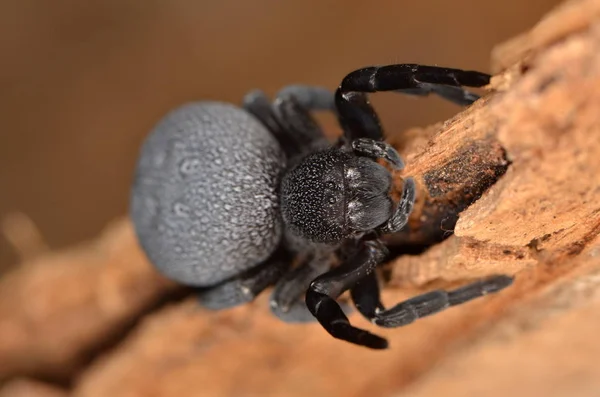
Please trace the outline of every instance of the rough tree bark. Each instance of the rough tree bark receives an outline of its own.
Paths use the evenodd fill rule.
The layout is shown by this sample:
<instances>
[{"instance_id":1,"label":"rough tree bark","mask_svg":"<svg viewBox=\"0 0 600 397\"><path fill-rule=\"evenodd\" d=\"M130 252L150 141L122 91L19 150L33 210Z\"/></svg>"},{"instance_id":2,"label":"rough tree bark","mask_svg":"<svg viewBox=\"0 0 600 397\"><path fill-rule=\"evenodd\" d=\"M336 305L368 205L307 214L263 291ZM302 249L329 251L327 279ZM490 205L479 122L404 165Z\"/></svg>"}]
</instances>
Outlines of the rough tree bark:
<instances>
[{"instance_id":1,"label":"rough tree bark","mask_svg":"<svg viewBox=\"0 0 600 397\"><path fill-rule=\"evenodd\" d=\"M403 174L415 176L419 183L420 201L411 222L412 233L395 242L418 242L438 226L443 233L454 227L454 235L418 255L403 255L389 264L390 279L383 297L390 304L433 287L448 287L492 273L516 274L516 284L499 294L464 305L397 330L376 329L390 339L391 351L374 352L333 340L317 324L287 325L270 316L265 294L250 305L215 313L199 309L192 298L170 303L154 313L145 315L154 304L173 294L177 287L157 276L142 258L126 221L116 225L92 245L34 260L0 281L0 376L28 375L72 379L75 396L170 396L193 395L227 396L382 395L413 396L537 395L552 396L596 396L600 387L600 370L596 364L600 348L597 331L600 321L600 0L581 0L564 3L526 34L498 47L493 53L495 76L487 95L473 106L443 124L389 138L404 154L408 166ZM439 215L448 212L451 217L460 212L457 224L440 222ZM356 314L351 320L363 327L370 326Z\"/></svg>"},{"instance_id":2,"label":"rough tree bark","mask_svg":"<svg viewBox=\"0 0 600 397\"><path fill-rule=\"evenodd\" d=\"M96 351L109 344L130 326L141 313L149 309L176 287L151 269L142 253L137 247L133 233L127 221L119 221L107 228L106 233L93 242L66 251L42 255L22 264L15 270L0 279L0 379L18 375L27 375L64 381L69 379L89 361Z\"/></svg>"}]
</instances>

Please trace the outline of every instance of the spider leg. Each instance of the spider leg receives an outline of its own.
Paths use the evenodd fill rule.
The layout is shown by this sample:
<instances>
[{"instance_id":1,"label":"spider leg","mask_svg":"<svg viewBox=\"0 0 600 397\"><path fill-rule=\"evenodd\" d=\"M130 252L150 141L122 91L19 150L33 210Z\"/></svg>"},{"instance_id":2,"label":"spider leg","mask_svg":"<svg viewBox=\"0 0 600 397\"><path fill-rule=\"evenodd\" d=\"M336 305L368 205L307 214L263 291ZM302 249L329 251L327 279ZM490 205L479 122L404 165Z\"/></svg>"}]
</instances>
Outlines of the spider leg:
<instances>
[{"instance_id":1,"label":"spider leg","mask_svg":"<svg viewBox=\"0 0 600 397\"><path fill-rule=\"evenodd\" d=\"M311 313L316 317L319 322L333 337L353 343L375 349L385 349L388 345L386 340L367 331L352 326L336 299L345 291L353 287L358 282L373 271L378 264L382 262L387 254L387 248L378 240L361 241L361 246L357 254L350 258L341 265L318 277L311 283L306 293L306 304Z\"/></svg>"},{"instance_id":2,"label":"spider leg","mask_svg":"<svg viewBox=\"0 0 600 397\"><path fill-rule=\"evenodd\" d=\"M242 101L242 105L244 109L253 115L274 134L277 139L283 133L282 128L273 111L270 100L262 90L252 90L245 95Z\"/></svg>"},{"instance_id":3,"label":"spider leg","mask_svg":"<svg viewBox=\"0 0 600 397\"><path fill-rule=\"evenodd\" d=\"M392 328L404 326L409 324L420 318L442 311L446 309L501 290L512 284L514 278L503 275L499 275L472 283L452 291L436 290L412 298L398 304L392 308L383 311L376 279L362 281L351 292L352 299L361 313L375 324L383 327Z\"/></svg>"},{"instance_id":4,"label":"spider leg","mask_svg":"<svg viewBox=\"0 0 600 397\"><path fill-rule=\"evenodd\" d=\"M306 86L291 86L290 88L282 90L273 103L270 103L268 98L262 91L256 90L249 93L243 98L243 105L245 109L259 119L273 134L280 143L289 159L303 153L320 144L325 145L327 141L323 132L308 110L317 110L311 106L322 106L325 99L320 98L321 91L310 91ZM295 91L300 95L301 99L296 98ZM304 87L304 91L297 91ZM316 97L311 97L311 92Z\"/></svg>"},{"instance_id":5,"label":"spider leg","mask_svg":"<svg viewBox=\"0 0 600 397\"><path fill-rule=\"evenodd\" d=\"M383 234L395 233L401 230L407 224L416 199L416 185L412 176L404 179L402 195L393 215L385 225L379 229Z\"/></svg>"},{"instance_id":6,"label":"spider leg","mask_svg":"<svg viewBox=\"0 0 600 397\"><path fill-rule=\"evenodd\" d=\"M370 138L376 140L383 140L383 130L379 119L370 104L366 94L385 91L394 91L403 92L414 95L425 95L431 92L435 93L453 102L461 104L471 104L478 96L462 89L461 86L480 87L487 85L490 80L490 76L480 72L431 66L411 64L396 64L394 65L368 67L351 72L345 77L335 93L335 99L341 125L344 130L346 138L350 142L359 138Z\"/></svg>"},{"instance_id":7,"label":"spider leg","mask_svg":"<svg viewBox=\"0 0 600 397\"><path fill-rule=\"evenodd\" d=\"M385 308L380 300L380 291L376 273L374 271L356 283L354 287L350 289L350 294L353 302L356 308L364 317L370 321L375 318L378 312L386 310Z\"/></svg>"},{"instance_id":8,"label":"spider leg","mask_svg":"<svg viewBox=\"0 0 600 397\"><path fill-rule=\"evenodd\" d=\"M352 149L356 154L374 159L382 158L392 165L395 169L400 170L404 168L404 162L396 150L390 145L382 141L375 140L368 138L358 138L352 142Z\"/></svg>"},{"instance_id":9,"label":"spider leg","mask_svg":"<svg viewBox=\"0 0 600 397\"><path fill-rule=\"evenodd\" d=\"M462 106L468 106L481 97L477 94L459 87L427 83L420 83L420 88L413 88L396 90L396 92L408 95L423 96L427 96L432 93L433 93L449 101Z\"/></svg>"},{"instance_id":10,"label":"spider leg","mask_svg":"<svg viewBox=\"0 0 600 397\"><path fill-rule=\"evenodd\" d=\"M296 97L290 94L285 94L276 98L272 105L274 113L283 128L288 147L292 147L296 152L301 151L299 148L308 148L317 143L327 144L325 136L322 130L310 113L308 109L300 104Z\"/></svg>"},{"instance_id":11,"label":"spider leg","mask_svg":"<svg viewBox=\"0 0 600 397\"><path fill-rule=\"evenodd\" d=\"M335 104L334 95L332 91L324 87L307 85L290 85L282 88L275 97L284 97L293 96L300 105L301 106L310 111L327 111L336 112L336 108Z\"/></svg>"},{"instance_id":12,"label":"spider leg","mask_svg":"<svg viewBox=\"0 0 600 397\"><path fill-rule=\"evenodd\" d=\"M277 317L286 322L311 322L315 320L303 301L302 297L313 279L326 272L330 267L330 257L331 251L325 252L318 252L295 268L284 275L276 284L270 299L271 310Z\"/></svg>"},{"instance_id":13,"label":"spider leg","mask_svg":"<svg viewBox=\"0 0 600 397\"><path fill-rule=\"evenodd\" d=\"M264 290L281 278L289 268L291 261L291 257L281 251L274 255L274 257L258 267L251 269L236 277L209 288L198 288L198 299L200 304L204 307L214 310L219 310L243 304L251 301Z\"/></svg>"}]
</instances>

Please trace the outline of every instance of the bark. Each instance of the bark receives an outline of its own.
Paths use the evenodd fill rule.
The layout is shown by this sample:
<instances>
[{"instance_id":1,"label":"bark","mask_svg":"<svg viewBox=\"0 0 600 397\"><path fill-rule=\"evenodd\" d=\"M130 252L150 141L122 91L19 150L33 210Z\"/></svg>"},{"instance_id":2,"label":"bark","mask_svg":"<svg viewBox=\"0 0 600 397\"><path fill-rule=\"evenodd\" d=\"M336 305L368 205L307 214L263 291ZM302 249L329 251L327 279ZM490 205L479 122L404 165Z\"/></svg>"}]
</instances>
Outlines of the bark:
<instances>
[{"instance_id":1,"label":"bark","mask_svg":"<svg viewBox=\"0 0 600 397\"><path fill-rule=\"evenodd\" d=\"M120 221L108 228L106 232L95 241L66 251L43 255L21 265L0 279L0 379L18 375L32 375L64 381L69 379L89 361L95 354L120 337L142 313L150 308L174 289L174 285L160 276L151 268L138 248L129 221Z\"/></svg>"},{"instance_id":2,"label":"bark","mask_svg":"<svg viewBox=\"0 0 600 397\"><path fill-rule=\"evenodd\" d=\"M69 394L67 391L58 387L35 380L23 378L18 378L8 382L0 387L0 397L65 397Z\"/></svg>"}]
</instances>

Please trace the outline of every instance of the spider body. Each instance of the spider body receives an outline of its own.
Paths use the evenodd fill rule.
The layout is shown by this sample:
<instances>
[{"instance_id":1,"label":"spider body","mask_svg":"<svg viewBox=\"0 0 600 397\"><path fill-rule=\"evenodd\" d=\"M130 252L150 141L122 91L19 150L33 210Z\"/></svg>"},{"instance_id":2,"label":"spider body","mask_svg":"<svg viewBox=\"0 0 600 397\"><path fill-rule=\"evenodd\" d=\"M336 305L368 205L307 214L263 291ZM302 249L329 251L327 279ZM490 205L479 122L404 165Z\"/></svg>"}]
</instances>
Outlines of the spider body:
<instances>
[{"instance_id":1,"label":"spider body","mask_svg":"<svg viewBox=\"0 0 600 397\"><path fill-rule=\"evenodd\" d=\"M155 267L169 278L199 288L200 302L207 307L219 309L248 302L270 285L275 285L270 301L273 313L283 320L292 322L317 320L334 337L374 349L387 348L386 339L352 326L336 299L348 289L359 312L374 323L384 327L398 327L446 308L504 288L513 280L503 275L471 284L454 291L433 291L386 309L380 301L375 268L386 259L387 250L379 238L383 234L398 232L406 225L415 200L415 184L411 177L404 179L401 199L396 204L390 196L392 180L389 169L403 169L403 161L393 147L384 142L381 125L366 96L368 92L397 91L415 95L434 93L459 104L466 105L479 98L461 86L483 86L489 82L489 76L478 72L408 64L360 69L349 74L334 94L319 87L291 86L281 91L272 103L261 91L254 91L245 97L243 107L214 102L200 102L186 105L169 113L155 128L142 146L132 191L131 215L140 244ZM317 110L333 111L345 133L335 144L328 141L310 113ZM341 259L341 265L332 268L333 257ZM377 163L382 158L388 167ZM298 265L290 268L293 258Z\"/></svg>"},{"instance_id":2,"label":"spider body","mask_svg":"<svg viewBox=\"0 0 600 397\"><path fill-rule=\"evenodd\" d=\"M280 189L281 210L284 222L291 232L301 237L317 243L335 244L357 232L372 230L386 222L392 214L394 204L388 194L391 188L391 174L386 168L368 158L355 156L346 151L334 148L318 152L308 156L298 165L284 175Z\"/></svg>"}]
</instances>

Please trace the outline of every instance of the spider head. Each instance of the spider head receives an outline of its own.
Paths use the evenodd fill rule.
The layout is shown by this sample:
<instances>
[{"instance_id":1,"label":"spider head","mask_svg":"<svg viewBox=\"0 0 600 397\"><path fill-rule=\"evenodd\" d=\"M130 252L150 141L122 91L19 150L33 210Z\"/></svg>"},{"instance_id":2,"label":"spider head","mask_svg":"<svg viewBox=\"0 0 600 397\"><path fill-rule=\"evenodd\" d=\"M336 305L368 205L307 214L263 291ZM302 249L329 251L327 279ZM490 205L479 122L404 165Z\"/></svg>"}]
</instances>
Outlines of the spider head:
<instances>
[{"instance_id":1,"label":"spider head","mask_svg":"<svg viewBox=\"0 0 600 397\"><path fill-rule=\"evenodd\" d=\"M391 175L388 170L369 158L357 156L349 152L335 148L314 153L307 156L283 176L281 187L281 208L284 221L288 229L296 235L315 242L333 244L338 243L347 238L370 231L385 223L392 216L393 204L389 194L391 183Z\"/></svg>"}]
</instances>

